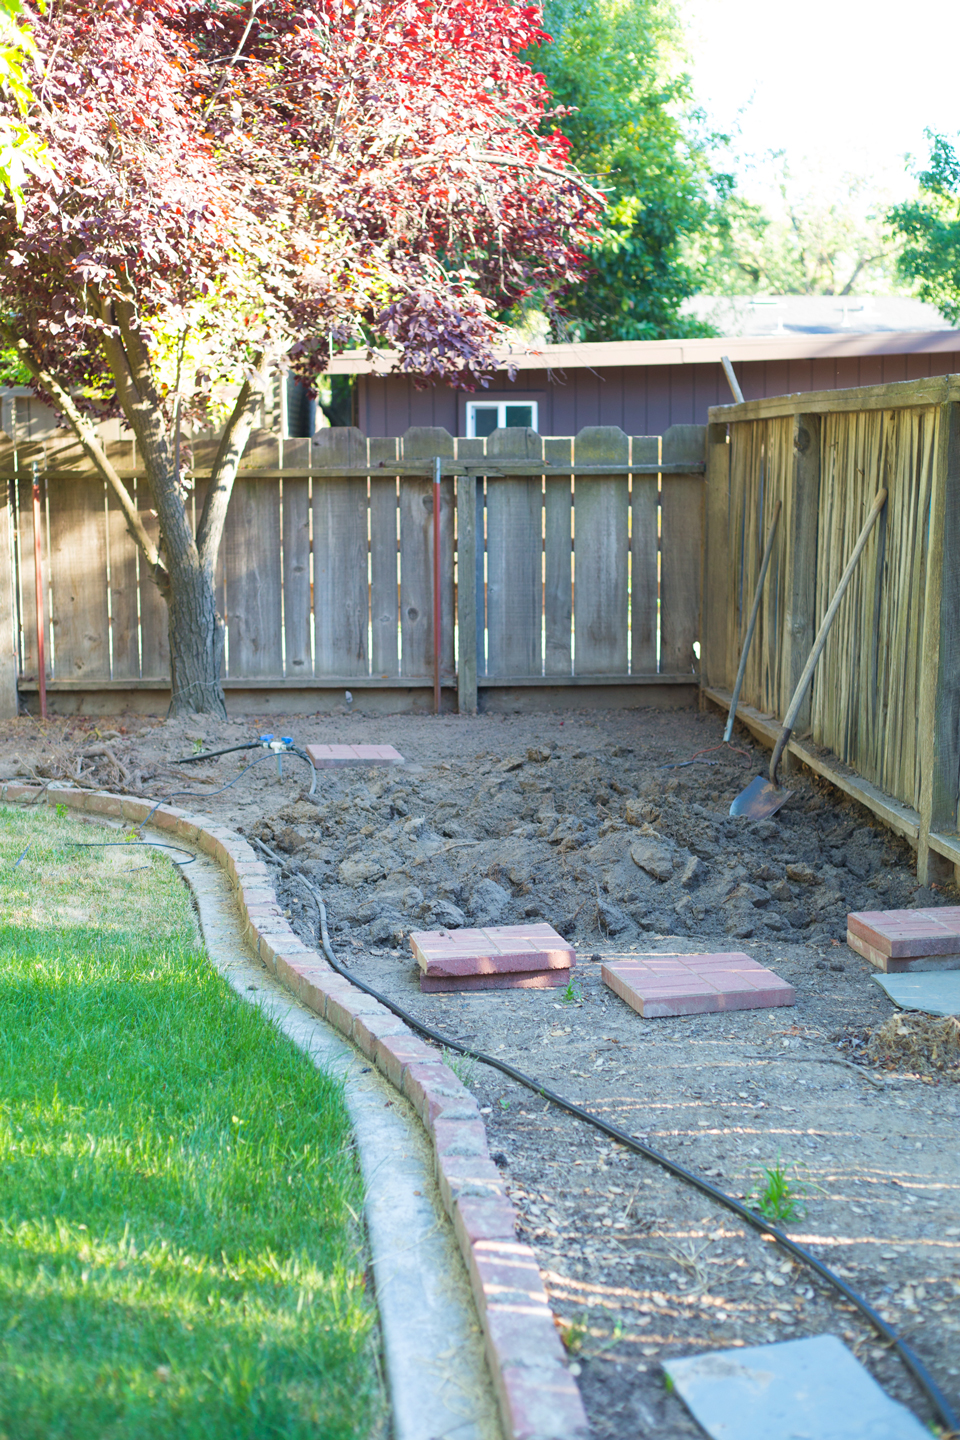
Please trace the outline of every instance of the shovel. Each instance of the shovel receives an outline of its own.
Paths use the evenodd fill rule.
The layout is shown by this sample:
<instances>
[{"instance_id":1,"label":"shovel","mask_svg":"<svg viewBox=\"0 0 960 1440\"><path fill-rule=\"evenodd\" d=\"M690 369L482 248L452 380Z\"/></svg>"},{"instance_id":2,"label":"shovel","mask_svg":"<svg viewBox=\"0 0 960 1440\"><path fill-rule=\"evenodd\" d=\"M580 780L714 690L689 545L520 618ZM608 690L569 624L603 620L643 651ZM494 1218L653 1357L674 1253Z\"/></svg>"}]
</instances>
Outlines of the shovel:
<instances>
[{"instance_id":1,"label":"shovel","mask_svg":"<svg viewBox=\"0 0 960 1440\"><path fill-rule=\"evenodd\" d=\"M878 493L826 613L795 691L776 742L771 760L768 779L758 775L732 803L729 812L732 816L744 816L757 820L767 818L775 814L793 793L778 786L778 770L784 750L789 740L796 720L841 601L874 525L887 501L887 489L881 489Z\"/></svg>"},{"instance_id":2,"label":"shovel","mask_svg":"<svg viewBox=\"0 0 960 1440\"><path fill-rule=\"evenodd\" d=\"M773 547L774 540L782 507L782 500L777 500L763 555L753 603L741 655L723 739L723 743L729 743L731 738L736 716L736 711L759 610L764 585Z\"/></svg>"}]
</instances>

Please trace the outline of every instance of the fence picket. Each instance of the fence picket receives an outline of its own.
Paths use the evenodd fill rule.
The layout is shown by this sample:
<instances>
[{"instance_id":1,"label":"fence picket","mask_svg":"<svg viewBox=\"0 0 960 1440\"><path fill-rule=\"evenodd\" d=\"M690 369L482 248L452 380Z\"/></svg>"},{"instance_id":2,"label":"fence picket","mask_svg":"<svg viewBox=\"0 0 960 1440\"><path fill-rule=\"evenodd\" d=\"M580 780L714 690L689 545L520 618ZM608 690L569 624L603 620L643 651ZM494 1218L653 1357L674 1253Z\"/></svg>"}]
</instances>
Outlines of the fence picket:
<instances>
[{"instance_id":1,"label":"fence picket","mask_svg":"<svg viewBox=\"0 0 960 1440\"><path fill-rule=\"evenodd\" d=\"M631 519L631 670L633 675L657 673L658 664L658 601L659 591L658 558L659 545L658 526L659 493L657 476L634 474L632 478ZM636 436L631 440L631 462L635 464L650 464L659 462L660 438Z\"/></svg>"},{"instance_id":2,"label":"fence picket","mask_svg":"<svg viewBox=\"0 0 960 1440\"><path fill-rule=\"evenodd\" d=\"M572 672L572 646L573 480L572 475L546 476L544 502L544 581L545 641L544 670L546 675L570 676ZM573 464L573 441L569 438L544 437L544 460L553 465Z\"/></svg>"},{"instance_id":3,"label":"fence picket","mask_svg":"<svg viewBox=\"0 0 960 1440\"><path fill-rule=\"evenodd\" d=\"M574 616L575 674L627 674L628 506L629 488L626 474L576 476L574 498ZM629 439L618 427L588 427L580 431L574 441L574 465L629 464Z\"/></svg>"},{"instance_id":4,"label":"fence picket","mask_svg":"<svg viewBox=\"0 0 960 1440\"><path fill-rule=\"evenodd\" d=\"M496 478L487 484L487 609L488 673L493 676L520 676L541 674L542 570L543 558L542 477ZM543 459L543 443L538 433L528 429L497 429L487 438L487 457L509 477L510 461L534 461Z\"/></svg>"}]
</instances>

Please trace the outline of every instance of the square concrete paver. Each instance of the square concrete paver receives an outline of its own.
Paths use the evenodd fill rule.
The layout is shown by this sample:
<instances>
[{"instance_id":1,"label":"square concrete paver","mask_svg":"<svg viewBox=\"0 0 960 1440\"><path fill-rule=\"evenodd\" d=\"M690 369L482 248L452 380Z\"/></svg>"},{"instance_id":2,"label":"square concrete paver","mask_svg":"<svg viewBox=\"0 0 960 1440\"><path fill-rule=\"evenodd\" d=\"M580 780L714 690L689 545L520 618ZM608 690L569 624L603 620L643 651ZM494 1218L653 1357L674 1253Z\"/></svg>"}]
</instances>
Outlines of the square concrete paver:
<instances>
[{"instance_id":1,"label":"square concrete paver","mask_svg":"<svg viewBox=\"0 0 960 1440\"><path fill-rule=\"evenodd\" d=\"M316 768L340 768L348 766L369 766L404 764L404 758L393 746L386 745L308 744L304 748L312 760Z\"/></svg>"},{"instance_id":2,"label":"square concrete paver","mask_svg":"<svg viewBox=\"0 0 960 1440\"><path fill-rule=\"evenodd\" d=\"M663 1368L693 1415L714 1440L826 1440L920 1440L930 1432L901 1404L888 1396L836 1335L826 1334L772 1344L739 1348L665 1360Z\"/></svg>"},{"instance_id":3,"label":"square concrete paver","mask_svg":"<svg viewBox=\"0 0 960 1440\"><path fill-rule=\"evenodd\" d=\"M646 1018L699 1014L725 1010L774 1007L795 1004L795 988L742 952L704 954L632 955L608 961L601 966L602 979L620 998Z\"/></svg>"},{"instance_id":4,"label":"square concrete paver","mask_svg":"<svg viewBox=\"0 0 960 1440\"><path fill-rule=\"evenodd\" d=\"M852 913L848 915L847 941L849 946L882 971L893 973L915 970L960 969L960 907L946 907Z\"/></svg>"},{"instance_id":5,"label":"square concrete paver","mask_svg":"<svg viewBox=\"0 0 960 1440\"><path fill-rule=\"evenodd\" d=\"M549 988L567 985L575 960L575 952L572 946L547 923L525 925L485 927L410 933L410 944L420 969L420 987L422 991L459 990L498 988Z\"/></svg>"}]
</instances>

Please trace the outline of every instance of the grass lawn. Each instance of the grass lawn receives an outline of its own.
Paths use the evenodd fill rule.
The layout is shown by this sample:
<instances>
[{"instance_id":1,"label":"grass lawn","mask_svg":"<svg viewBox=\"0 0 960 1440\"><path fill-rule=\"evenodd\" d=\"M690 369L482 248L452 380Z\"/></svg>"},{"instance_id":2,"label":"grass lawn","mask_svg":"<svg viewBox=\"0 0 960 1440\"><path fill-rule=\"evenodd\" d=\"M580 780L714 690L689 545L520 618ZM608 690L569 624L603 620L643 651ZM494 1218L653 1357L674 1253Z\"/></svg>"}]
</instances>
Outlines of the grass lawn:
<instances>
[{"instance_id":1,"label":"grass lawn","mask_svg":"<svg viewBox=\"0 0 960 1440\"><path fill-rule=\"evenodd\" d=\"M375 1311L365 1289L360 1215L362 1192L340 1085L311 1064L221 980L205 957L186 888L169 863L138 848L72 849L67 842L121 838L51 811L0 808L0 1440L140 1440L284 1436L339 1440L379 1433L384 1407L377 1369Z\"/></svg>"}]
</instances>

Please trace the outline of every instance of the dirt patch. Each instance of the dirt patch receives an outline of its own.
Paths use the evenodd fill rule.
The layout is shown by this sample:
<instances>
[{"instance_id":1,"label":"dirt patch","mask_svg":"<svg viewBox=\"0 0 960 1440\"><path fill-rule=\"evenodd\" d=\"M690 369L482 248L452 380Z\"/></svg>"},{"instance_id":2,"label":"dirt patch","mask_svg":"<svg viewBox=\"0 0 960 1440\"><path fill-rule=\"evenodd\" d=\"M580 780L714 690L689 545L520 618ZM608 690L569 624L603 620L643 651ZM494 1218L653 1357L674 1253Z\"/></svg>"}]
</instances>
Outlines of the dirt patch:
<instances>
[{"instance_id":1,"label":"dirt patch","mask_svg":"<svg viewBox=\"0 0 960 1440\"><path fill-rule=\"evenodd\" d=\"M956 892L917 888L910 849L856 806L804 771L787 779L796 795L773 821L731 820L728 803L769 758L741 735L736 752L720 746L722 721L714 714L649 712L519 717L272 717L261 726L309 742L391 742L407 757L402 768L324 772L311 801L298 762L264 762L242 775L255 751L195 767L171 764L199 744L227 745L256 735L257 723L111 721L113 754L157 799L188 789L176 802L228 822L277 851L279 895L295 926L313 942L316 914L297 877L306 876L324 892L337 951L360 975L442 1030L511 1061L734 1193L745 1195L779 1162L805 1214L789 1227L901 1328L956 1404L960 1371L960 1163L956 1143L960 1093L940 1069L891 1071L849 1043L851 1035L879 1034L895 1014L866 961L845 946L847 911L956 902ZM675 1179L477 1065L469 1074L528 1238L536 1250L598 1436L701 1433L663 1384L660 1363L667 1355L830 1331L843 1335L888 1391L930 1418L911 1380L849 1308L733 1218ZM406 937L411 929L542 919L558 927L578 948L578 969L569 993L521 991L458 995L420 995ZM598 957L682 950L742 949L798 988L795 1008L644 1022L602 986ZM41 776L57 754L100 741L88 723L19 721L0 735L0 774L22 766ZM80 783L97 782L114 760L88 755Z\"/></svg>"}]
</instances>

